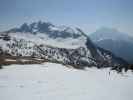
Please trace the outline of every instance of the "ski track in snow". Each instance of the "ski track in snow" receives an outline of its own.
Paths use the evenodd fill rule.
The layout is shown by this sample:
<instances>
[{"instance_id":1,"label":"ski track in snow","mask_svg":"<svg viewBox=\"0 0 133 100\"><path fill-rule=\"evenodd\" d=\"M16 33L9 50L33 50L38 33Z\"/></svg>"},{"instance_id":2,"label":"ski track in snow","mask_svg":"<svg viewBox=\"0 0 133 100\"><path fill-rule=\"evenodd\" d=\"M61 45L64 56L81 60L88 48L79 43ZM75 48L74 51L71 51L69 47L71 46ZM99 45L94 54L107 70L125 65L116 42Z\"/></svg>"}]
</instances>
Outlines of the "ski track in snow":
<instances>
[{"instance_id":1,"label":"ski track in snow","mask_svg":"<svg viewBox=\"0 0 133 100\"><path fill-rule=\"evenodd\" d=\"M124 76L115 72L111 71L109 75L109 69L103 69L99 70L95 68L89 68L84 71L82 70L78 70L70 68L68 68L64 66L59 64L49 63L43 63L45 64L25 65L15 65L5 66L4 69L0 70L0 100L132 100L133 98L133 76L131 72L124 74Z\"/></svg>"}]
</instances>

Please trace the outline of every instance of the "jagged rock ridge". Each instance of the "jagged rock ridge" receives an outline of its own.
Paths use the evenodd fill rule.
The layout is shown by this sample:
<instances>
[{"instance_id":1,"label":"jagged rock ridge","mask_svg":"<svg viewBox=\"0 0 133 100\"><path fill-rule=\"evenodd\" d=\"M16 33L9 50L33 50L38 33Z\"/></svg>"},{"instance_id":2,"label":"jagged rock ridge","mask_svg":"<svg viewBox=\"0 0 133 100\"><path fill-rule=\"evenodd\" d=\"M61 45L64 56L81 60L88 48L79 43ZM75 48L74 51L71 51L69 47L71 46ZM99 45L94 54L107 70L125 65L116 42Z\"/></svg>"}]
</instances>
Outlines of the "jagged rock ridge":
<instances>
[{"instance_id":1,"label":"jagged rock ridge","mask_svg":"<svg viewBox=\"0 0 133 100\"><path fill-rule=\"evenodd\" d=\"M56 26L52 24L49 22L44 22L40 21L38 22L34 22L30 24L25 23L23 24L18 28L14 28L7 31L5 32L8 33L14 33L18 32L25 33L33 33L31 34L42 33L47 34L49 37L54 38L60 37L63 38L71 37L76 38L80 36L80 34L76 32L76 31L69 27L65 26Z\"/></svg>"}]
</instances>

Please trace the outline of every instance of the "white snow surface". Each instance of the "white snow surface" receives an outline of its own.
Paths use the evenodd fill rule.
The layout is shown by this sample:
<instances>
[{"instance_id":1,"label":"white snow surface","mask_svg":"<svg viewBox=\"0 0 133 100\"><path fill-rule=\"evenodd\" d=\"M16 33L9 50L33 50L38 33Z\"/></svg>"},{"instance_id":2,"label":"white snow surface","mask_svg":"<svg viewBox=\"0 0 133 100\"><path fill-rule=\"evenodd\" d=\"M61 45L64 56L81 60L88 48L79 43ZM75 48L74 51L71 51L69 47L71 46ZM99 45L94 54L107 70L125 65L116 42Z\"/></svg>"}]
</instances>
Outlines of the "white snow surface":
<instances>
[{"instance_id":1,"label":"white snow surface","mask_svg":"<svg viewBox=\"0 0 133 100\"><path fill-rule=\"evenodd\" d=\"M30 41L35 43L39 45L39 44L43 44L52 46L60 48L67 48L74 49L79 47L83 47L85 45L86 39L86 38L82 36L78 38L74 39L75 38L57 38L55 39L48 37L49 36L44 33L30 34L32 33L10 33L9 35L13 38L18 39L16 40L24 39L26 41Z\"/></svg>"},{"instance_id":2,"label":"white snow surface","mask_svg":"<svg viewBox=\"0 0 133 100\"><path fill-rule=\"evenodd\" d=\"M99 70L95 68L89 68L84 71L82 70L77 70L72 68L68 68L64 66L59 64L49 63L43 63L45 64L25 65L15 65L5 66L3 70L2 68L0 71L0 100L133 100L133 76L131 72L124 73L124 75L118 74L115 72L111 71L109 75L109 69L105 69Z\"/></svg>"}]
</instances>

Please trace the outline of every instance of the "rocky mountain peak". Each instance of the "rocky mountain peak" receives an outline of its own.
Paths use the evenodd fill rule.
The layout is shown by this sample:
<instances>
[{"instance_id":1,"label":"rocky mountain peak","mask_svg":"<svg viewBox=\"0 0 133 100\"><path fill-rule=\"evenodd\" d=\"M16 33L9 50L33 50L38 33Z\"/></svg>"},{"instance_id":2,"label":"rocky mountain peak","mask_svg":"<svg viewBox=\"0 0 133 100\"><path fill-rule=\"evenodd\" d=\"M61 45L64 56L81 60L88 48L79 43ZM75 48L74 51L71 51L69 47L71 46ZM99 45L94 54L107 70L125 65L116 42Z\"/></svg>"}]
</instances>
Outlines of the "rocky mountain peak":
<instances>
[{"instance_id":1,"label":"rocky mountain peak","mask_svg":"<svg viewBox=\"0 0 133 100\"><path fill-rule=\"evenodd\" d=\"M68 27L63 25L64 26L56 26L49 22L45 22L39 21L38 22L34 22L30 24L25 23L21 25L21 26L17 28L13 28L5 32L8 33L15 33L19 32L24 33L30 33L34 34L41 33L46 34L50 37L55 38L61 37L62 38L66 38L70 37L77 38L81 36L80 32L77 32L79 31L73 28Z\"/></svg>"}]
</instances>

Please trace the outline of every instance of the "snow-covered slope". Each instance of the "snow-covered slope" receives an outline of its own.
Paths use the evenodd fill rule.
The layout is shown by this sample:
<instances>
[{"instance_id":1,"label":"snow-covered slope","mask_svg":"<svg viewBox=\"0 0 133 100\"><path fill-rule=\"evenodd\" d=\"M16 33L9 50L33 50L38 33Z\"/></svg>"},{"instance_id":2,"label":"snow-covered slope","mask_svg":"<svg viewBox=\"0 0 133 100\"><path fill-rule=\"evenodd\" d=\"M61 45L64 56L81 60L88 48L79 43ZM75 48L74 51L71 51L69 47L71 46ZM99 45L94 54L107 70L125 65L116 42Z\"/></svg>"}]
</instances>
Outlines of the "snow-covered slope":
<instances>
[{"instance_id":1,"label":"snow-covered slope","mask_svg":"<svg viewBox=\"0 0 133 100\"><path fill-rule=\"evenodd\" d=\"M5 66L4 69L0 70L0 99L3 100L132 100L133 98L133 94L132 96L133 90L133 85L132 87L133 81L133 74L130 72L125 73L124 76L115 72L111 71L108 69L97 70L96 68L90 68L85 71L73 69L71 69L59 64L49 63L45 63L41 65L17 65Z\"/></svg>"},{"instance_id":2,"label":"snow-covered slope","mask_svg":"<svg viewBox=\"0 0 133 100\"><path fill-rule=\"evenodd\" d=\"M29 25L25 24L24 24L19 28L10 30L5 33L1 33L0 36L0 49L1 55L19 56L17 57L24 56L35 57L45 59L52 62L60 63L73 66L76 68L92 67L93 66L101 68L102 67L116 67L114 68L120 70L127 67L127 63L123 60L117 57L110 52L107 51L97 47L93 43L84 33L81 29L78 28L74 29L68 27L64 27L60 29L53 25L49 23L43 22L39 22L37 23L33 23ZM37 30L34 34L33 29L37 29ZM65 34L66 35L68 36L66 38ZM14 33L11 32L15 31L14 32Z\"/></svg>"},{"instance_id":3,"label":"snow-covered slope","mask_svg":"<svg viewBox=\"0 0 133 100\"><path fill-rule=\"evenodd\" d=\"M72 65L77 68L83 68L87 66L89 67L93 66L100 67L109 67L118 66L123 69L123 65L124 67L126 64L124 61L116 57L112 54L107 52L106 51L99 48L95 48L95 47L92 42L88 39L85 39L83 43L76 44L77 47L76 48L71 45L70 43L69 47L63 48L57 46L57 47L53 45L47 45L46 41L37 36L31 34L27 35L26 36L24 32L23 36L18 34L22 34L21 33L12 33L8 34L11 39L7 41L2 38L1 40L0 38L0 47L1 55L5 55L18 56L27 56L41 58L46 59L52 62L63 63L63 64ZM79 42L81 37L76 39L75 39L77 43ZM66 46L65 42L61 42L65 44L63 45ZM52 40L55 41L57 40ZM84 38L86 38L85 36ZM73 39L72 41L74 41ZM56 43L58 43L57 41Z\"/></svg>"},{"instance_id":4,"label":"snow-covered slope","mask_svg":"<svg viewBox=\"0 0 133 100\"><path fill-rule=\"evenodd\" d=\"M49 37L49 35L42 33L33 34L29 33L22 33L18 32L20 33L16 32L18 33L10 33L9 36L18 40L22 40L29 41L33 42L39 45L39 44L43 44L52 46L62 48L77 48L84 45L86 41L85 38L86 37L81 36L77 38L70 37L66 38L59 37L53 38Z\"/></svg>"}]
</instances>

